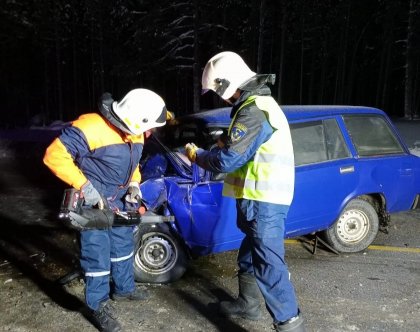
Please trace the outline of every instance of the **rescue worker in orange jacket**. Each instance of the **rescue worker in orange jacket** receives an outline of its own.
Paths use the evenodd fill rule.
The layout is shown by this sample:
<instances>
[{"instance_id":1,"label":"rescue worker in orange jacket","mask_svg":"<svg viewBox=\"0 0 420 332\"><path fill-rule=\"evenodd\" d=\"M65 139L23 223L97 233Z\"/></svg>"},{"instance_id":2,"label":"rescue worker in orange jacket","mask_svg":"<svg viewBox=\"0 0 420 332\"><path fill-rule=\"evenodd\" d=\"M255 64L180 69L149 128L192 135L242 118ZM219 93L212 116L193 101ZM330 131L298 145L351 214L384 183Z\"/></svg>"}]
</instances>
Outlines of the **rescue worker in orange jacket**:
<instances>
[{"instance_id":1,"label":"rescue worker in orange jacket","mask_svg":"<svg viewBox=\"0 0 420 332\"><path fill-rule=\"evenodd\" d=\"M113 210L128 210L136 200L136 196L141 195L139 185L141 178L139 166L144 140L143 133L153 128L163 126L166 122L167 114L165 103L161 97L152 91L145 89L133 89L120 101L114 101L110 93L105 93L99 100L99 113L83 114L67 128L52 143L47 149L44 158L44 162L56 176L74 188L81 190L86 205L102 207L104 198ZM108 301L110 297L114 300L142 300L148 297L147 291L135 288L133 264L134 246L132 227L111 227L106 229L89 229L81 231L81 253L80 261L85 277L85 300L92 313L92 320L100 331L121 331L121 326L114 315ZM112 284L109 283L112 275Z\"/></svg>"}]
</instances>

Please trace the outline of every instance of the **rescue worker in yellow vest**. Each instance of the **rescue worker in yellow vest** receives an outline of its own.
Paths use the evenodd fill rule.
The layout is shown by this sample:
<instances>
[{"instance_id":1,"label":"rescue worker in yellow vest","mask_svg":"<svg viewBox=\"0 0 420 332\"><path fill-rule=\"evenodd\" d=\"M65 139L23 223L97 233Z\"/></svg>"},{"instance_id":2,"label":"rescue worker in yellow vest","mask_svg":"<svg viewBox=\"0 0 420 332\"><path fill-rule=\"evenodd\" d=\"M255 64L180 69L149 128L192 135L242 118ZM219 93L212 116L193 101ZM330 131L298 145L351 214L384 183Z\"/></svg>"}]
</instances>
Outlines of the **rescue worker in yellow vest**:
<instances>
[{"instance_id":1,"label":"rescue worker in yellow vest","mask_svg":"<svg viewBox=\"0 0 420 332\"><path fill-rule=\"evenodd\" d=\"M144 142L143 133L153 128L163 126L166 122L167 112L163 99L152 91L145 89L133 89L120 101L115 101L109 93L105 93L99 100L99 113L83 114L61 133L46 150L44 162L54 174L69 185L81 191L87 206L102 206L106 198L109 207L119 211L129 210L137 202L136 195L142 195L138 187L141 179L139 164ZM102 229L85 229L80 232L81 255L80 260L85 279L85 297L86 303L91 312L91 320L100 331L120 331L121 327L108 300L145 300L148 296L147 290L136 289L134 279L133 260L134 250L133 227L121 226ZM112 284L109 283L112 275Z\"/></svg>"},{"instance_id":2,"label":"rescue worker in yellow vest","mask_svg":"<svg viewBox=\"0 0 420 332\"><path fill-rule=\"evenodd\" d=\"M206 64L202 77L202 89L213 91L232 106L231 116L232 120L227 135L221 148L210 151L199 149L192 143L186 144L185 151L190 161L197 163L200 167L216 172L228 173L224 182L223 195L237 198L237 225L245 235L240 247L237 258L238 268L239 294L237 300L220 302L220 311L222 315L258 320L261 316L259 293L263 295L267 309L272 317L275 331L306 332L284 256L284 245L285 221L294 194L294 156L289 126L284 114L274 99L267 84L274 83L275 75L259 75L252 71L238 54L231 52L222 52L211 58Z\"/></svg>"}]
</instances>

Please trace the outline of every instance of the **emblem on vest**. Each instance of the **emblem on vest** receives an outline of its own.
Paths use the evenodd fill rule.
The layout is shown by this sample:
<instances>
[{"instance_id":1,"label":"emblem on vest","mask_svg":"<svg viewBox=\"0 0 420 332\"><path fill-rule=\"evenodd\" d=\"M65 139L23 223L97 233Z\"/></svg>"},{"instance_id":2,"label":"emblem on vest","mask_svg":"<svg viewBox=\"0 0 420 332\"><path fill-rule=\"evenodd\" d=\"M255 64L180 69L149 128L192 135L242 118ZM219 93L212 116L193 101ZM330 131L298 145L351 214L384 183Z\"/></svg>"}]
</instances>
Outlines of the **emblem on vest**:
<instances>
[{"instance_id":1,"label":"emblem on vest","mask_svg":"<svg viewBox=\"0 0 420 332\"><path fill-rule=\"evenodd\" d=\"M232 129L230 134L232 143L233 142L236 142L243 138L246 134L248 129L247 127L240 123L236 123Z\"/></svg>"}]
</instances>

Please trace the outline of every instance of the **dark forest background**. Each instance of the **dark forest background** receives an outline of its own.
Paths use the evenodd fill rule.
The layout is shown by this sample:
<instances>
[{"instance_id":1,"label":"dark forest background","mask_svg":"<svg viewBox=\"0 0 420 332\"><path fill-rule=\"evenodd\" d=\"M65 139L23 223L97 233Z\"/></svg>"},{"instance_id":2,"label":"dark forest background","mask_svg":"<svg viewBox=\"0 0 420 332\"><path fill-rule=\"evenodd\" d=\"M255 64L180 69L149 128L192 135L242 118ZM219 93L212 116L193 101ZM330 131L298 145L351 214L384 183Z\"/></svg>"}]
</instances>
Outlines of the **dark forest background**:
<instances>
[{"instance_id":1,"label":"dark forest background","mask_svg":"<svg viewBox=\"0 0 420 332\"><path fill-rule=\"evenodd\" d=\"M271 91L281 104L347 104L379 107L392 116L413 119L420 118L420 0L207 0L2 0L0 8L0 74L1 126L6 128L34 125L47 125L56 120L68 121L85 112L95 111L97 99L104 91L111 92L116 100L133 88L142 87L154 90L164 98L168 107L178 116L222 105L218 98L211 94L200 96L202 69L209 58L220 51L229 50L239 53L253 70L263 73L275 73L278 81Z\"/></svg>"}]
</instances>

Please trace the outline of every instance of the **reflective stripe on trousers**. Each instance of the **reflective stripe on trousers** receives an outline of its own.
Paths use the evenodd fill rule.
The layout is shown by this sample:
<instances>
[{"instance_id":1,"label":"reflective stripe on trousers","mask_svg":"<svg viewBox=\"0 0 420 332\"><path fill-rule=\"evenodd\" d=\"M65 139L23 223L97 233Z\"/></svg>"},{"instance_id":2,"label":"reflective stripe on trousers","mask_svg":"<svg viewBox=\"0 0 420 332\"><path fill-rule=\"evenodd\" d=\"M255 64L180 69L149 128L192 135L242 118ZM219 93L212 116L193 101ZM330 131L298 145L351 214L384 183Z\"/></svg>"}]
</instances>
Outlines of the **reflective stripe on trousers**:
<instances>
[{"instance_id":1,"label":"reflective stripe on trousers","mask_svg":"<svg viewBox=\"0 0 420 332\"><path fill-rule=\"evenodd\" d=\"M110 287L110 274L112 275L113 285L114 287L113 292L121 294L129 293L135 290L134 276L133 271L133 254L134 250L133 231L132 227L115 227L108 230L87 230L81 232L81 253L80 264L85 273L85 296L88 307L96 311L99 307L100 303L109 299Z\"/></svg>"},{"instance_id":2,"label":"reflective stripe on trousers","mask_svg":"<svg viewBox=\"0 0 420 332\"><path fill-rule=\"evenodd\" d=\"M264 298L266 306L275 323L285 321L297 315L298 311L298 306L294 288L290 280L289 273L284 257L284 224L288 210L288 206L276 204L246 200L237 200L237 218L238 226L246 235L241 244L238 254L237 260L239 268L239 273L250 273L255 275L257 283Z\"/></svg>"}]
</instances>

